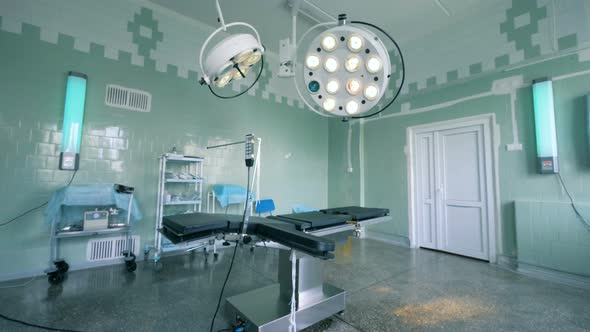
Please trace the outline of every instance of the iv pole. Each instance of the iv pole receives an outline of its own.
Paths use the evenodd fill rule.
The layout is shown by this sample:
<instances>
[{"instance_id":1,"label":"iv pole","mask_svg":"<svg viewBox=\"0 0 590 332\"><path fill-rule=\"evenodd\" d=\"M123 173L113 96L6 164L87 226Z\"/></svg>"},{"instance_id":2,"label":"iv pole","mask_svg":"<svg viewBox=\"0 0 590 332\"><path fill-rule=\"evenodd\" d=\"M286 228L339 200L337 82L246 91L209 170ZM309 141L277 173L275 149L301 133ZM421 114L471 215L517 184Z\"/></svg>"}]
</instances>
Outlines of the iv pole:
<instances>
[{"instance_id":1,"label":"iv pole","mask_svg":"<svg viewBox=\"0 0 590 332\"><path fill-rule=\"evenodd\" d=\"M250 196L253 191L254 187L254 183L256 183L256 194L259 200L261 196L260 191L260 186L261 152L261 145L262 139L258 137L253 137L257 142L256 152L254 164L254 179L251 184L249 190L250 194L246 198L246 206L250 205ZM220 148L242 144L246 144L247 142L245 139L244 141L240 141L210 146L209 145L206 150ZM252 206L247 211L244 223L243 229L245 233L250 215L252 214Z\"/></svg>"}]
</instances>

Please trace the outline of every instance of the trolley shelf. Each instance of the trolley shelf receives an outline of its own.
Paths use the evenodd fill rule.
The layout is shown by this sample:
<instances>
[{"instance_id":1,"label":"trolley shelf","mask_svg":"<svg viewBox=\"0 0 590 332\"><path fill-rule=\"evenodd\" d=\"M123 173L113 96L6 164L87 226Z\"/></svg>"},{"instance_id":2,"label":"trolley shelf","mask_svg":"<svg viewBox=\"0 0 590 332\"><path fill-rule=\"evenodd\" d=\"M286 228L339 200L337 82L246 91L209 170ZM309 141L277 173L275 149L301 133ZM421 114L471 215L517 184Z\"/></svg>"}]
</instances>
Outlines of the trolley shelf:
<instances>
[{"instance_id":1,"label":"trolley shelf","mask_svg":"<svg viewBox=\"0 0 590 332\"><path fill-rule=\"evenodd\" d=\"M166 179L166 182L169 183L199 183L203 182L203 179Z\"/></svg>"},{"instance_id":2,"label":"trolley shelf","mask_svg":"<svg viewBox=\"0 0 590 332\"><path fill-rule=\"evenodd\" d=\"M179 156L167 154L168 155L165 154L167 161L171 161L190 162L203 162L204 160L204 158L198 157L191 157Z\"/></svg>"},{"instance_id":3,"label":"trolley shelf","mask_svg":"<svg viewBox=\"0 0 590 332\"><path fill-rule=\"evenodd\" d=\"M56 232L55 238L63 238L74 237L87 236L107 234L120 233L124 233L129 231L129 226L122 227L110 228L99 230L79 231L75 231L67 232L69 231L60 232Z\"/></svg>"},{"instance_id":4,"label":"trolley shelf","mask_svg":"<svg viewBox=\"0 0 590 332\"><path fill-rule=\"evenodd\" d=\"M164 205L190 205L199 204L202 202L199 200L194 200L190 201L177 201L165 202Z\"/></svg>"}]
</instances>

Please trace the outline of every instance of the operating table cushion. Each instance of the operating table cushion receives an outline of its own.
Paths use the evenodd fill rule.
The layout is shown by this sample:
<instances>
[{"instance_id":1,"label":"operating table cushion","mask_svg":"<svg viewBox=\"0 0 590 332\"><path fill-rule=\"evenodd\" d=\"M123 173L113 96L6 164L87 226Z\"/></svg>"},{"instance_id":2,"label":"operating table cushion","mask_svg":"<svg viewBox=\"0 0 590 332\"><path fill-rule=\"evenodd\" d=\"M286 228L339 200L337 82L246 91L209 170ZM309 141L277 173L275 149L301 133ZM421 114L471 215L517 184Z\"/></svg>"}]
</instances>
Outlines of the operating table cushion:
<instances>
[{"instance_id":1,"label":"operating table cushion","mask_svg":"<svg viewBox=\"0 0 590 332\"><path fill-rule=\"evenodd\" d=\"M207 214L199 213L197 217L193 214L183 214L163 217L163 226L174 233L182 235L187 235L195 233L200 233L209 231L222 230L228 227L230 222L235 221L240 222L241 220L240 216L220 214Z\"/></svg>"},{"instance_id":2,"label":"operating table cushion","mask_svg":"<svg viewBox=\"0 0 590 332\"><path fill-rule=\"evenodd\" d=\"M349 219L355 221L359 221L381 217L383 217L389 214L389 209L375 208L369 208L354 206L344 207L319 210L326 214L346 215L349 216Z\"/></svg>"},{"instance_id":3,"label":"operating table cushion","mask_svg":"<svg viewBox=\"0 0 590 332\"><path fill-rule=\"evenodd\" d=\"M334 226L344 224L351 219L348 215L327 214L317 211L312 212L289 214L269 217L267 218L278 220L295 225L300 230L311 229L315 229Z\"/></svg>"},{"instance_id":4,"label":"operating table cushion","mask_svg":"<svg viewBox=\"0 0 590 332\"><path fill-rule=\"evenodd\" d=\"M236 215L192 213L187 214L164 217L162 225L161 233L174 243L178 243L200 239L226 233L241 233L241 220L242 216ZM256 235L266 239L303 252L316 257L324 259L332 258L333 256L330 252L334 250L335 244L331 240L307 234L296 229L294 225L266 218L255 217L251 217L248 226L246 233L250 235Z\"/></svg>"},{"instance_id":5,"label":"operating table cushion","mask_svg":"<svg viewBox=\"0 0 590 332\"><path fill-rule=\"evenodd\" d=\"M326 258L333 258L333 256L330 252L335 250L335 245L334 241L327 239L311 235L297 230L292 227L284 227L287 225L281 225L270 223L258 223L256 234L262 237L279 243L288 247L302 251L317 257Z\"/></svg>"}]
</instances>

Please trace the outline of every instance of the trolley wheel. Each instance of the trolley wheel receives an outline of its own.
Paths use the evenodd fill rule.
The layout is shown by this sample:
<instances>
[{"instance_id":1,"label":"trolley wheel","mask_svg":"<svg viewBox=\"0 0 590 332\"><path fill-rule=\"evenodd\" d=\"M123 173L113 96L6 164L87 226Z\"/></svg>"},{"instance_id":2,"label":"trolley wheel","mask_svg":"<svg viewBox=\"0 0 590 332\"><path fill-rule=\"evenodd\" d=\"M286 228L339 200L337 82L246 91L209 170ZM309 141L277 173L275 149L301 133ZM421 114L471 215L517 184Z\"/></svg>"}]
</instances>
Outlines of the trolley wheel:
<instances>
[{"instance_id":1,"label":"trolley wheel","mask_svg":"<svg viewBox=\"0 0 590 332\"><path fill-rule=\"evenodd\" d=\"M133 272L135 271L137 267L137 263L134 261L128 261L130 262L126 262L126 268L128 272Z\"/></svg>"},{"instance_id":2,"label":"trolley wheel","mask_svg":"<svg viewBox=\"0 0 590 332\"><path fill-rule=\"evenodd\" d=\"M157 261L154 261L153 270L157 272L157 271L161 271L163 268L163 264L159 261L155 260Z\"/></svg>"},{"instance_id":3,"label":"trolley wheel","mask_svg":"<svg viewBox=\"0 0 590 332\"><path fill-rule=\"evenodd\" d=\"M50 284L54 285L58 285L62 283L65 278L64 275L64 273L58 270L59 271L48 273L48 280Z\"/></svg>"},{"instance_id":4,"label":"trolley wheel","mask_svg":"<svg viewBox=\"0 0 590 332\"><path fill-rule=\"evenodd\" d=\"M251 246L250 248L250 252L254 252L254 246Z\"/></svg>"},{"instance_id":5,"label":"trolley wheel","mask_svg":"<svg viewBox=\"0 0 590 332\"><path fill-rule=\"evenodd\" d=\"M219 256L219 254L218 253L214 253L214 259L217 260Z\"/></svg>"},{"instance_id":6,"label":"trolley wheel","mask_svg":"<svg viewBox=\"0 0 590 332\"><path fill-rule=\"evenodd\" d=\"M65 260L61 260L54 263L56 267L60 272L64 273L68 272L69 268L69 265Z\"/></svg>"}]
</instances>

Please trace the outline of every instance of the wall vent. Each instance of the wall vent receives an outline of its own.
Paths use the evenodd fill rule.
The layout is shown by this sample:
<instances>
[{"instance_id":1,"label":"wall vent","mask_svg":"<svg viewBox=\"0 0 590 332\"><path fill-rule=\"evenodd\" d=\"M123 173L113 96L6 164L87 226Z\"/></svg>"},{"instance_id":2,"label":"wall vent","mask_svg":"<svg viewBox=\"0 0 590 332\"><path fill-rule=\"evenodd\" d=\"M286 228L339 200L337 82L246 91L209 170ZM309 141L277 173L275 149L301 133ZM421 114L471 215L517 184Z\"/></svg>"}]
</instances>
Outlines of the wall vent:
<instances>
[{"instance_id":1,"label":"wall vent","mask_svg":"<svg viewBox=\"0 0 590 332\"><path fill-rule=\"evenodd\" d=\"M112 107L141 112L150 112L151 108L151 94L147 92L128 88L116 85L109 84L106 89L105 104Z\"/></svg>"},{"instance_id":2,"label":"wall vent","mask_svg":"<svg viewBox=\"0 0 590 332\"><path fill-rule=\"evenodd\" d=\"M114 237L112 238L104 238L92 239L88 241L87 250L87 261L91 262L104 261L123 258L122 252L126 249L126 237ZM132 236L131 239L133 252L136 256L139 254L140 238L139 236Z\"/></svg>"}]
</instances>

